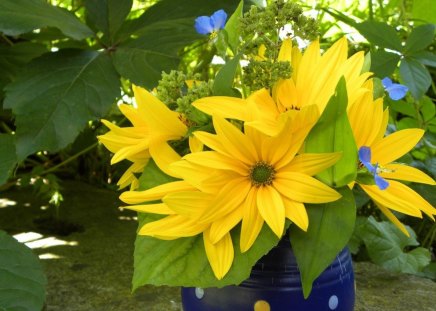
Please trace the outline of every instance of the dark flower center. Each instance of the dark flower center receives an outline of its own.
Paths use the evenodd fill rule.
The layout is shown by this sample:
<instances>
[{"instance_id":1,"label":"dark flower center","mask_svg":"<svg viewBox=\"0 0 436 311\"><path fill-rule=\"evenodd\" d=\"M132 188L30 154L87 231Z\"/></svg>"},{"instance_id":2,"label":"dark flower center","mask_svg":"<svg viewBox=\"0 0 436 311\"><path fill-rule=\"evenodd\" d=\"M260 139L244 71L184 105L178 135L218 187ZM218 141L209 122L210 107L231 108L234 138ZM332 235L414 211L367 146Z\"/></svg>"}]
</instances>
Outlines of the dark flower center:
<instances>
[{"instance_id":1,"label":"dark flower center","mask_svg":"<svg viewBox=\"0 0 436 311\"><path fill-rule=\"evenodd\" d=\"M259 187L262 186L271 185L274 179L276 173L272 165L269 164L263 161L258 161L260 162L257 162L250 168L249 175L251 181L253 186Z\"/></svg>"}]
</instances>

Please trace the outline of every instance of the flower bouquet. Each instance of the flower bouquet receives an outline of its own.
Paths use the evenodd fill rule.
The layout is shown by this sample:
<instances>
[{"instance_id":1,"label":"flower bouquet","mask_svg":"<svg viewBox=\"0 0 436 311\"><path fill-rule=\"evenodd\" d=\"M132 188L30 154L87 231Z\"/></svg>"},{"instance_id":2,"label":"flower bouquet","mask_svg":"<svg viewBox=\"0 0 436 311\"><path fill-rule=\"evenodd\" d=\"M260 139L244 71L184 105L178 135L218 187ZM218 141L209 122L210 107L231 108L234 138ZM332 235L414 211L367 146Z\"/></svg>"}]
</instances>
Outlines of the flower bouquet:
<instances>
[{"instance_id":1,"label":"flower bouquet","mask_svg":"<svg viewBox=\"0 0 436 311\"><path fill-rule=\"evenodd\" d=\"M369 71L369 58L361 51L349 57L347 40L344 36L323 52L316 34L316 21L303 15L300 7L290 2L276 1L263 10L253 7L243 15L242 3L228 20L225 12L221 10L210 16L199 17L195 22L196 31L205 36L207 53L220 56L222 65L212 64L207 69L212 78L206 79L194 71L200 64L194 64L192 72L173 72L165 74L156 89L150 91L134 85L135 105L120 104L119 109L132 125L124 128L103 119L110 131L98 138L113 153L112 164L125 160L132 162L117 184L125 190L120 197L127 208L138 212L139 227L135 248L134 288L147 284L179 286L220 287L244 281L257 261L272 249L284 235L288 235L300 269L302 286L305 297L309 296L313 282L347 244L353 232L356 210L352 189L359 186L373 200L383 214L405 234L409 234L393 212L419 217L424 213L433 220L436 210L426 200L401 181L408 181L434 185L436 181L419 170L396 161L419 142L424 133L422 129L404 129L385 136L389 115L383 105L384 93L376 90L375 84L382 85ZM387 79L383 82L387 90L400 98L407 89Z\"/></svg>"}]
</instances>

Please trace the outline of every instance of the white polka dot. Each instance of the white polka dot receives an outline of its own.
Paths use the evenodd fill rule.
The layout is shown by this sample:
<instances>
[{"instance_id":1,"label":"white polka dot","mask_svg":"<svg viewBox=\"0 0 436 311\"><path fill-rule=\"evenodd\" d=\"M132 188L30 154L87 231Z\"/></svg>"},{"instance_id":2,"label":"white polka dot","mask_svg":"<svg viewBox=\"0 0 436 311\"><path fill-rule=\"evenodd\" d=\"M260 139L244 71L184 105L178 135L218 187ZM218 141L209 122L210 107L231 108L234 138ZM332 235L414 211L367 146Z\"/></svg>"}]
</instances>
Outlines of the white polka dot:
<instances>
[{"instance_id":1,"label":"white polka dot","mask_svg":"<svg viewBox=\"0 0 436 311\"><path fill-rule=\"evenodd\" d=\"M198 299L202 299L204 296L204 290L201 288L195 288L195 294Z\"/></svg>"},{"instance_id":2,"label":"white polka dot","mask_svg":"<svg viewBox=\"0 0 436 311\"><path fill-rule=\"evenodd\" d=\"M338 302L338 297L336 295L332 295L329 299L328 306L329 304L329 309L331 310L335 310L338 306L339 300Z\"/></svg>"}]
</instances>

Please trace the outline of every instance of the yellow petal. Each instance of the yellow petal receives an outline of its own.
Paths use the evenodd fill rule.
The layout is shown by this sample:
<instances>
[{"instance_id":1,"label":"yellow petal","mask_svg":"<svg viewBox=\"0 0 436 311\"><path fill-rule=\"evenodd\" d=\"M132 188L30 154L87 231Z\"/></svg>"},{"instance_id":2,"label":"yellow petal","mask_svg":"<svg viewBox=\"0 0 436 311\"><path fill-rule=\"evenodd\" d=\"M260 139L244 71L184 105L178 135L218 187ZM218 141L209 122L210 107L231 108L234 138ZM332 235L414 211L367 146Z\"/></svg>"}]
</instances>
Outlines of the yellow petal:
<instances>
[{"instance_id":1,"label":"yellow petal","mask_svg":"<svg viewBox=\"0 0 436 311\"><path fill-rule=\"evenodd\" d=\"M224 118L230 118L245 121L247 116L247 102L243 99L238 98L234 97L218 96L213 96L211 97L205 97L197 100L192 103L192 105L201 111L210 115L216 116Z\"/></svg>"},{"instance_id":2,"label":"yellow petal","mask_svg":"<svg viewBox=\"0 0 436 311\"><path fill-rule=\"evenodd\" d=\"M242 208L236 208L234 211L215 221L211 224L210 229L210 238L211 242L215 244L220 240L227 234L229 233L231 229L235 227L242 219L242 212L243 212Z\"/></svg>"},{"instance_id":3,"label":"yellow petal","mask_svg":"<svg viewBox=\"0 0 436 311\"><path fill-rule=\"evenodd\" d=\"M260 214L265 221L274 233L280 238L283 234L285 222L285 213L284 204L280 194L271 186L266 186L257 188L257 206Z\"/></svg>"},{"instance_id":4,"label":"yellow petal","mask_svg":"<svg viewBox=\"0 0 436 311\"><path fill-rule=\"evenodd\" d=\"M284 40L283 41L279 52L278 59L280 61L286 61L290 62L291 61L292 49L292 40L288 38Z\"/></svg>"},{"instance_id":5,"label":"yellow petal","mask_svg":"<svg viewBox=\"0 0 436 311\"><path fill-rule=\"evenodd\" d=\"M154 143L149 146L149 151L151 156L155 162L158 167L166 174L175 177L179 177L176 173L172 171L170 165L175 162L179 161L181 159L180 155L164 141Z\"/></svg>"},{"instance_id":6,"label":"yellow petal","mask_svg":"<svg viewBox=\"0 0 436 311\"><path fill-rule=\"evenodd\" d=\"M145 191L129 191L123 192L120 196L120 200L128 204L137 204L150 201L159 200L164 196L169 193L181 191L197 190L185 181L176 181L157 186Z\"/></svg>"},{"instance_id":7,"label":"yellow petal","mask_svg":"<svg viewBox=\"0 0 436 311\"><path fill-rule=\"evenodd\" d=\"M193 136L189 136L188 142L189 140L189 145L191 152L199 152L203 151L204 144L203 146L203 144L197 137Z\"/></svg>"},{"instance_id":8,"label":"yellow petal","mask_svg":"<svg viewBox=\"0 0 436 311\"><path fill-rule=\"evenodd\" d=\"M419 141L424 134L424 130L420 129L405 129L393 133L376 142L371 146L372 156L372 162L376 162L383 166L399 158L405 154L413 148Z\"/></svg>"},{"instance_id":9,"label":"yellow petal","mask_svg":"<svg viewBox=\"0 0 436 311\"><path fill-rule=\"evenodd\" d=\"M197 191L181 191L179 192L171 193L163 197L162 200L172 212L181 215L195 219L199 217L210 205L213 199L213 196L208 194Z\"/></svg>"},{"instance_id":10,"label":"yellow petal","mask_svg":"<svg viewBox=\"0 0 436 311\"><path fill-rule=\"evenodd\" d=\"M427 184L432 185L436 185L436 182L429 176L420 170L413 167L408 166L404 164L395 163L391 163L384 166L383 168L384 170L378 175L384 178L391 179L395 179L414 182Z\"/></svg>"},{"instance_id":11,"label":"yellow petal","mask_svg":"<svg viewBox=\"0 0 436 311\"><path fill-rule=\"evenodd\" d=\"M284 196L282 198L284 203L285 209L285 216L294 223L300 228L304 231L308 231L307 230L309 224L309 220L307 212L303 203L297 202L289 199Z\"/></svg>"},{"instance_id":12,"label":"yellow petal","mask_svg":"<svg viewBox=\"0 0 436 311\"><path fill-rule=\"evenodd\" d=\"M207 257L213 271L217 279L222 279L227 273L230 269L233 262L234 256L234 252L233 245L230 234L226 234L220 241L216 243L212 243L209 237L209 232L208 230L203 233L203 237L204 245Z\"/></svg>"},{"instance_id":13,"label":"yellow petal","mask_svg":"<svg viewBox=\"0 0 436 311\"><path fill-rule=\"evenodd\" d=\"M312 176L321 172L335 163L342 157L342 153L336 152L338 153L326 153L314 154L306 153L295 156L291 163L281 169L284 172L291 171L302 173L307 175Z\"/></svg>"},{"instance_id":14,"label":"yellow petal","mask_svg":"<svg viewBox=\"0 0 436 311\"><path fill-rule=\"evenodd\" d=\"M139 160L134 162L125 172L121 177L117 183L119 187L119 189L122 189L132 183L132 181L137 179L134 174L134 173L138 173L142 172L144 168L147 164L149 160L148 157L147 159Z\"/></svg>"},{"instance_id":15,"label":"yellow petal","mask_svg":"<svg viewBox=\"0 0 436 311\"><path fill-rule=\"evenodd\" d=\"M125 209L127 209L143 213L150 213L166 215L175 214L174 210L169 209L167 205L163 203L158 203L156 204L152 204L134 205L124 206L120 208Z\"/></svg>"},{"instance_id":16,"label":"yellow petal","mask_svg":"<svg viewBox=\"0 0 436 311\"><path fill-rule=\"evenodd\" d=\"M227 170L235 172L243 176L248 176L249 166L238 160L222 155L215 151L205 151L200 153L195 153L189 154L184 157L185 160L191 163L202 166L214 169Z\"/></svg>"},{"instance_id":17,"label":"yellow petal","mask_svg":"<svg viewBox=\"0 0 436 311\"><path fill-rule=\"evenodd\" d=\"M207 229L207 225L200 224L196 221L186 217L178 215L170 215L159 220L148 223L141 227L137 235L159 236L164 237L188 237L197 235Z\"/></svg>"},{"instance_id":18,"label":"yellow petal","mask_svg":"<svg viewBox=\"0 0 436 311\"><path fill-rule=\"evenodd\" d=\"M245 202L244 203L244 207L242 222L240 241L240 249L242 253L243 253L249 250L257 238L262 228L264 221L260 214L258 210L256 201L257 197L257 188L252 188L248 194Z\"/></svg>"},{"instance_id":19,"label":"yellow petal","mask_svg":"<svg viewBox=\"0 0 436 311\"><path fill-rule=\"evenodd\" d=\"M340 194L323 183L314 178L304 174L295 172L278 172L272 185L283 195L294 201L306 203L322 203L335 201L341 197Z\"/></svg>"}]
</instances>

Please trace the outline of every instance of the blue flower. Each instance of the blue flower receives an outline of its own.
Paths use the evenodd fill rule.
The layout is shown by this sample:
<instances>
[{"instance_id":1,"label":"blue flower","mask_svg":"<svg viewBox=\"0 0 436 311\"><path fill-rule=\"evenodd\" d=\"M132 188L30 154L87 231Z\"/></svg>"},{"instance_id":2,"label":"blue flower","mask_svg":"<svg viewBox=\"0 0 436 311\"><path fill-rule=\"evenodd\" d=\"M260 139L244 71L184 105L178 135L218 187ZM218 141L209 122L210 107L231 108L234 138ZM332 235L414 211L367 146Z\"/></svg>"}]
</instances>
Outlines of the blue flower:
<instances>
[{"instance_id":1,"label":"blue flower","mask_svg":"<svg viewBox=\"0 0 436 311\"><path fill-rule=\"evenodd\" d=\"M384 88L388 93L390 98L393 100L399 100L403 98L406 94L408 91L408 87L397 83L393 83L391 79L387 77L385 77L382 81Z\"/></svg>"},{"instance_id":2,"label":"blue flower","mask_svg":"<svg viewBox=\"0 0 436 311\"><path fill-rule=\"evenodd\" d=\"M360 162L366 167L371 174L373 174L375 183L379 188L380 190L384 190L389 186L389 182L387 181L383 178L377 175L382 171L377 162L375 165L371 165L371 151L370 147L363 146L359 148L358 154Z\"/></svg>"},{"instance_id":3,"label":"blue flower","mask_svg":"<svg viewBox=\"0 0 436 311\"><path fill-rule=\"evenodd\" d=\"M221 9L213 13L210 17L208 16L201 16L195 19L195 28L198 33L204 35L212 33L224 28L225 22L226 24L227 15L224 10Z\"/></svg>"}]
</instances>

